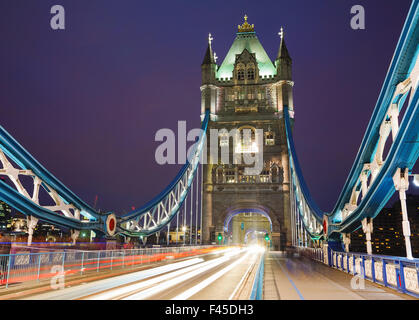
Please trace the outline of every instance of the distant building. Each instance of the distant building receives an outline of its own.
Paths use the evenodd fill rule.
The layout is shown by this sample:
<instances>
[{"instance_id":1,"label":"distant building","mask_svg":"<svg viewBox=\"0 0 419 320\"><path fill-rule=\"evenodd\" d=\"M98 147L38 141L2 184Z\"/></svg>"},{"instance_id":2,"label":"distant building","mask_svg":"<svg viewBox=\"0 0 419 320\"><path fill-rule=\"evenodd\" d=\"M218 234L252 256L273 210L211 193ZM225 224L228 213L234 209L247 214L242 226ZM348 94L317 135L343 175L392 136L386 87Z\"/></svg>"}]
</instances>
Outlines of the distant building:
<instances>
[{"instance_id":1,"label":"distant building","mask_svg":"<svg viewBox=\"0 0 419 320\"><path fill-rule=\"evenodd\" d=\"M400 201L396 201L391 208L384 208L380 213L373 221L373 225L372 244L373 254L397 256L406 256L405 241L402 228L402 214ZM412 253L414 257L419 258L419 196L415 195L407 195L407 208L411 231L411 237ZM351 234L351 244L350 251L355 252L366 252L366 237L361 228Z\"/></svg>"},{"instance_id":2,"label":"distant building","mask_svg":"<svg viewBox=\"0 0 419 320\"><path fill-rule=\"evenodd\" d=\"M11 214L11 210L10 206L6 203L2 201L0 201L0 232L3 231L3 232L7 230L9 223L10 225Z\"/></svg>"}]
</instances>

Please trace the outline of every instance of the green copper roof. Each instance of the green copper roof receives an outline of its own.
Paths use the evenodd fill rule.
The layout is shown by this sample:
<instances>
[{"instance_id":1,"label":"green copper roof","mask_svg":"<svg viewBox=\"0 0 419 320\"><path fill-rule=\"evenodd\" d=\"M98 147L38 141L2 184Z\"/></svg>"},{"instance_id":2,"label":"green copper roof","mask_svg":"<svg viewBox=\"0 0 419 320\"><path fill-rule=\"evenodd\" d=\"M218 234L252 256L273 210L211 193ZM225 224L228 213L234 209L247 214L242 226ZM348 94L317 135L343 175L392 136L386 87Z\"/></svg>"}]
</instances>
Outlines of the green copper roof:
<instances>
[{"instance_id":1,"label":"green copper roof","mask_svg":"<svg viewBox=\"0 0 419 320\"><path fill-rule=\"evenodd\" d=\"M217 72L217 78L229 78L233 77L233 72L236 54L241 54L245 48L251 53L255 53L259 69L260 76L276 75L276 69L266 52L262 46L254 32L247 32L245 33L238 33L228 53L220 67Z\"/></svg>"}]
</instances>

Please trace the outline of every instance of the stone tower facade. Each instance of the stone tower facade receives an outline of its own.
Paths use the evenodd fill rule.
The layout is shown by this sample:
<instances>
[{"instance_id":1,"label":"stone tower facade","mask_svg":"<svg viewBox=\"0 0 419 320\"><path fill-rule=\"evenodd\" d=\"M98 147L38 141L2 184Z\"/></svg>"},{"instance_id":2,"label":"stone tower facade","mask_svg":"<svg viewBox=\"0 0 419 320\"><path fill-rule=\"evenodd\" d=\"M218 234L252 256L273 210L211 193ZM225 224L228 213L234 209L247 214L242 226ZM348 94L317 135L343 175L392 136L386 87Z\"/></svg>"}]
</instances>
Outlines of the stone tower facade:
<instances>
[{"instance_id":1,"label":"stone tower facade","mask_svg":"<svg viewBox=\"0 0 419 320\"><path fill-rule=\"evenodd\" d=\"M221 65L217 65L210 34L208 46L202 65L201 108L202 118L206 110L210 110L210 121L208 127L208 135L211 140L210 130L218 129L218 138L216 142L219 149L228 148L229 162L224 162L219 159L211 159L209 152L211 141L208 141L208 163L204 164L203 177L203 228L202 233L203 243L215 243L221 234L224 243L231 242L233 229L231 225L234 216L252 215L259 214L269 221L272 244L276 250L282 250L291 245L290 187L289 180L289 161L285 125L283 116L284 106L288 106L291 122L294 115L292 71L292 62L285 43L284 35L281 28L281 41L279 51L275 61L271 60L260 43L254 30L254 25L250 25L245 16L245 22L239 26L234 42ZM234 157L240 157L247 153L254 155L259 154L263 156L263 167L259 173L250 175L246 173L246 164L233 162ZM225 132L233 132L234 128L241 138L243 129L250 131L250 140L242 139L240 143L235 143L234 137ZM263 137L256 139L257 133L263 131ZM240 227L251 230L251 226L244 226L244 221Z\"/></svg>"}]
</instances>

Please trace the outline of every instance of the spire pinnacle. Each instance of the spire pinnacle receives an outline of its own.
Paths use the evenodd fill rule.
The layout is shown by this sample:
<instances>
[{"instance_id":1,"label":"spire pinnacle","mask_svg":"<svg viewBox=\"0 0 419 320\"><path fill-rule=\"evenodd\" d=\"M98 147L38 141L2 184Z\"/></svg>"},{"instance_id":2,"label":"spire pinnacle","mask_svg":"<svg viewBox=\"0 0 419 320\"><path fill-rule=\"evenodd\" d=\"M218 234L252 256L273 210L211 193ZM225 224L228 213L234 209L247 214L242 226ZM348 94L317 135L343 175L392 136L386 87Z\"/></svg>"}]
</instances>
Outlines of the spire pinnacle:
<instances>
[{"instance_id":1,"label":"spire pinnacle","mask_svg":"<svg viewBox=\"0 0 419 320\"><path fill-rule=\"evenodd\" d=\"M213 39L214 41L214 39L211 34L212 33L209 33L208 38L208 42L211 47L212 41Z\"/></svg>"},{"instance_id":2,"label":"spire pinnacle","mask_svg":"<svg viewBox=\"0 0 419 320\"><path fill-rule=\"evenodd\" d=\"M208 45L207 49L202 65L211 64L215 64L217 58L215 54L213 54L212 48L211 44L214 39L211 34L212 33L209 33L208 38Z\"/></svg>"},{"instance_id":3,"label":"spire pinnacle","mask_svg":"<svg viewBox=\"0 0 419 320\"><path fill-rule=\"evenodd\" d=\"M277 34L281 37L281 41L283 39L285 34L284 35L284 31L283 27L281 27L280 32Z\"/></svg>"},{"instance_id":4,"label":"spire pinnacle","mask_svg":"<svg viewBox=\"0 0 419 320\"><path fill-rule=\"evenodd\" d=\"M277 59L283 58L287 59L291 59L287 48L285 42L285 34L284 29L282 26L278 34L281 38L280 48L279 49Z\"/></svg>"}]
</instances>

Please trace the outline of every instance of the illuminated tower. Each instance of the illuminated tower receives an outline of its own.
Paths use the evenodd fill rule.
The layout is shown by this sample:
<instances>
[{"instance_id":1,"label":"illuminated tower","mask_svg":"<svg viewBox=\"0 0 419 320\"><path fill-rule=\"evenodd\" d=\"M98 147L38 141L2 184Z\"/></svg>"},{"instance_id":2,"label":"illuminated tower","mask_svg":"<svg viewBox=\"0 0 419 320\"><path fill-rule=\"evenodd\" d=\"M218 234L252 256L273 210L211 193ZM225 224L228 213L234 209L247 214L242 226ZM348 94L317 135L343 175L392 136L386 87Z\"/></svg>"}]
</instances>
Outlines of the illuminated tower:
<instances>
[{"instance_id":1,"label":"illuminated tower","mask_svg":"<svg viewBox=\"0 0 419 320\"><path fill-rule=\"evenodd\" d=\"M283 116L284 106L288 106L292 122L294 116L292 70L292 61L286 46L283 28L280 33L281 41L276 61L271 60L262 46L254 30L254 25L249 25L246 15L244 23L238 26L236 37L221 65L217 65L217 59L212 47L213 36L209 36L208 46L202 65L201 114L210 109L210 120L208 128L208 135L211 129L226 130L219 137L217 143L220 148L228 148L230 162L218 161L204 165L203 196L203 243L214 243L221 234L224 242L241 243L257 238L259 234L264 237L268 231L273 245L276 249L282 249L291 244L291 231L288 152L285 133L285 125ZM249 175L245 173L246 164L233 164L232 158L247 153L254 155L259 152L263 153L263 168L259 174ZM263 130L263 143L257 150L253 149L255 140L248 145L242 144L236 145L232 136L225 133L235 129L240 133L246 128L252 132L251 139L255 139L258 128Z\"/></svg>"}]
</instances>

